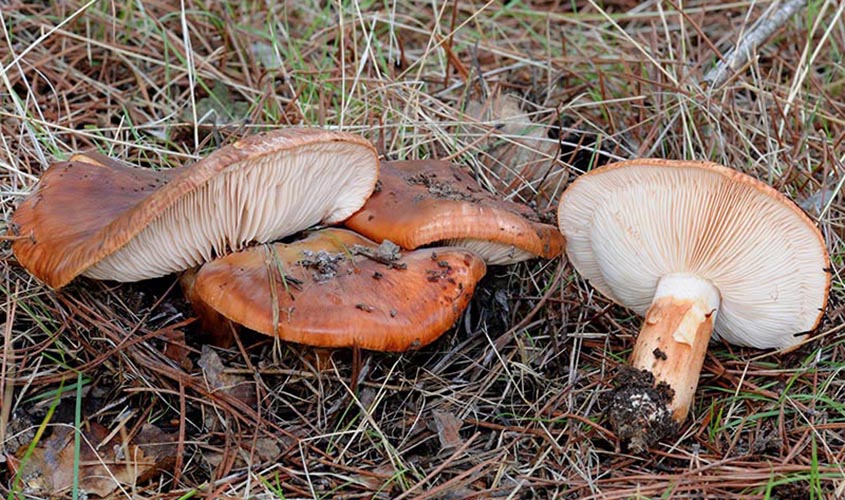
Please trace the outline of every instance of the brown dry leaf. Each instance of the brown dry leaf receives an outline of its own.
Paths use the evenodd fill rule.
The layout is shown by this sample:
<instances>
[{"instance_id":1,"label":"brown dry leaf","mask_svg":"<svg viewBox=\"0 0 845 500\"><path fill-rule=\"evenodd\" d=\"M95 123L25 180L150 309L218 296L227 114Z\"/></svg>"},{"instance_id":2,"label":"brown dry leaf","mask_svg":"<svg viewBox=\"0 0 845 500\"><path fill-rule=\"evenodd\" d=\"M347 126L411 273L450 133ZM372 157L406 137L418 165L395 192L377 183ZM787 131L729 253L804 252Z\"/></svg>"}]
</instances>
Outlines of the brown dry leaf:
<instances>
[{"instance_id":1,"label":"brown dry leaf","mask_svg":"<svg viewBox=\"0 0 845 500\"><path fill-rule=\"evenodd\" d=\"M103 442L109 435L108 430L100 424L92 423L82 431L79 460L79 487L82 493L99 497L106 497L119 488L130 488L146 481L173 464L176 452L175 438L148 424L130 443L120 443L119 437ZM41 442L26 461L21 460L26 449L21 449L18 454L20 477L24 492L28 494L53 497L69 490L73 487L74 464L74 429L67 426L56 427L51 436Z\"/></svg>"},{"instance_id":2,"label":"brown dry leaf","mask_svg":"<svg viewBox=\"0 0 845 500\"><path fill-rule=\"evenodd\" d=\"M198 363L201 368L209 387L214 390L220 390L240 400L249 405L255 405L257 401L257 396L254 384L250 383L245 377L226 373L221 359L214 349L207 345L203 345L201 356Z\"/></svg>"},{"instance_id":3,"label":"brown dry leaf","mask_svg":"<svg viewBox=\"0 0 845 500\"><path fill-rule=\"evenodd\" d=\"M464 442L460 436L459 431L464 422L450 412L433 410L433 430L437 432L441 447L441 450L451 450L459 447Z\"/></svg>"},{"instance_id":4,"label":"brown dry leaf","mask_svg":"<svg viewBox=\"0 0 845 500\"><path fill-rule=\"evenodd\" d=\"M548 174L557 156L558 145L555 141L548 138L546 127L532 122L525 112L520 109L520 99L510 94L496 94L483 102L471 100L466 107L466 114L474 119L495 126L496 130L487 142L483 142L478 146L486 152L482 156L483 163L499 178L500 182L496 187L505 192L512 192L523 188L526 184L530 184L534 190L541 191L549 180ZM475 128L467 132L477 135L480 131Z\"/></svg>"},{"instance_id":5,"label":"brown dry leaf","mask_svg":"<svg viewBox=\"0 0 845 500\"><path fill-rule=\"evenodd\" d=\"M161 334L160 339L165 342L165 347L163 353L166 357L177 363L179 366L188 371L192 370L193 364L189 358L190 350L187 345L184 331L180 330L168 330Z\"/></svg>"},{"instance_id":6,"label":"brown dry leaf","mask_svg":"<svg viewBox=\"0 0 845 500\"><path fill-rule=\"evenodd\" d=\"M362 473L354 475L355 480L359 482L371 491L378 491L387 495L391 494L396 488L396 482L397 474L395 469L392 465L386 464L382 464L369 471L362 471Z\"/></svg>"},{"instance_id":7,"label":"brown dry leaf","mask_svg":"<svg viewBox=\"0 0 845 500\"><path fill-rule=\"evenodd\" d=\"M253 447L238 450L237 455L234 460L232 468L237 469L243 468L249 465L260 464L265 464L277 460L282 452L282 445L286 446L290 446L289 438L284 437L276 438L265 437L259 438L254 441L245 441L243 445L249 445ZM221 451L205 451L202 455L203 458L211 467L216 468L220 466L224 459L224 453Z\"/></svg>"},{"instance_id":8,"label":"brown dry leaf","mask_svg":"<svg viewBox=\"0 0 845 500\"><path fill-rule=\"evenodd\" d=\"M131 441L142 450L147 457L155 457L158 470L168 470L175 464L178 447L178 435L164 432L158 427L154 425L144 423L137 435ZM149 479L151 475L142 476L143 480Z\"/></svg>"},{"instance_id":9,"label":"brown dry leaf","mask_svg":"<svg viewBox=\"0 0 845 500\"><path fill-rule=\"evenodd\" d=\"M254 443L253 449L256 460L261 463L265 463L278 458L282 451L278 440L273 438L259 438ZM249 450L244 450L245 453L249 454Z\"/></svg>"}]
</instances>

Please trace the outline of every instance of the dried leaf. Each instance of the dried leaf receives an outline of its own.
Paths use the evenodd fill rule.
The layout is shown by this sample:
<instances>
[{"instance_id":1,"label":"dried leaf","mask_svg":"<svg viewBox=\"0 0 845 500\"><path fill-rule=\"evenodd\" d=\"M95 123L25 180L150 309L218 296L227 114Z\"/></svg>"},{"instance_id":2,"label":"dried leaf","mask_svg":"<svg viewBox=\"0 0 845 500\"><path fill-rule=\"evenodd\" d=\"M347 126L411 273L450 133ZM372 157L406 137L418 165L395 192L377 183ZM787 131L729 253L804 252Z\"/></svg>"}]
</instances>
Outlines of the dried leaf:
<instances>
[{"instance_id":1,"label":"dried leaf","mask_svg":"<svg viewBox=\"0 0 845 500\"><path fill-rule=\"evenodd\" d=\"M202 353L198 363L201 368L210 388L216 390L222 391L240 400L249 405L254 405L257 401L257 397L255 388L253 384L247 381L245 377L224 373L225 369L221 359L214 349L207 345L203 345L202 349Z\"/></svg>"},{"instance_id":2,"label":"dried leaf","mask_svg":"<svg viewBox=\"0 0 845 500\"><path fill-rule=\"evenodd\" d=\"M250 440L243 441L244 445L254 445L254 447L239 450L231 468L238 469L248 466L251 458L254 464L265 464L274 461L281 455L282 450L281 443L288 447L291 443L285 443L290 439L285 437L277 438L264 437L256 439L254 443ZM224 453L219 451L205 451L202 455L205 460L211 467L216 468L223 464Z\"/></svg>"},{"instance_id":3,"label":"dried leaf","mask_svg":"<svg viewBox=\"0 0 845 500\"><path fill-rule=\"evenodd\" d=\"M176 449L174 436L163 433L153 425L145 425L141 432L130 442L121 443L118 436L104 443L110 432L100 424L91 423L82 432L79 459L79 488L84 494L105 497L121 487L131 488L150 479L162 470L173 465ZM52 435L41 442L24 463L23 458L26 449L19 450L17 458L21 481L25 493L50 497L58 495L72 488L74 471L74 428L61 426L55 429Z\"/></svg>"},{"instance_id":4,"label":"dried leaf","mask_svg":"<svg viewBox=\"0 0 845 500\"><path fill-rule=\"evenodd\" d=\"M193 364L189 358L190 349L187 347L184 330L167 330L159 337L165 342L164 355L168 358L175 362L184 369L189 371L193 368Z\"/></svg>"},{"instance_id":5,"label":"dried leaf","mask_svg":"<svg viewBox=\"0 0 845 500\"><path fill-rule=\"evenodd\" d=\"M464 422L450 412L446 412L436 410L431 413L433 413L433 419L434 431L437 432L442 450L447 450L454 449L460 446L464 442L460 436L459 431Z\"/></svg>"},{"instance_id":6,"label":"dried leaf","mask_svg":"<svg viewBox=\"0 0 845 500\"><path fill-rule=\"evenodd\" d=\"M395 469L392 465L386 464L382 464L369 471L362 470L361 473L352 475L356 482L366 486L366 488L372 491L378 491L387 495L391 494L396 488L396 482L397 474Z\"/></svg>"},{"instance_id":7,"label":"dried leaf","mask_svg":"<svg viewBox=\"0 0 845 500\"><path fill-rule=\"evenodd\" d=\"M495 126L496 130L487 142L479 144L480 148L487 151L482 157L482 161L501 181L497 188L506 192L517 190L526 184L531 184L538 192L549 181L548 174L559 149L556 141L549 139L546 127L532 122L525 112L521 111L518 97L508 94L498 94L489 98L484 102L472 101L466 106L466 114L478 120ZM469 133L478 134L478 129L472 129Z\"/></svg>"}]
</instances>

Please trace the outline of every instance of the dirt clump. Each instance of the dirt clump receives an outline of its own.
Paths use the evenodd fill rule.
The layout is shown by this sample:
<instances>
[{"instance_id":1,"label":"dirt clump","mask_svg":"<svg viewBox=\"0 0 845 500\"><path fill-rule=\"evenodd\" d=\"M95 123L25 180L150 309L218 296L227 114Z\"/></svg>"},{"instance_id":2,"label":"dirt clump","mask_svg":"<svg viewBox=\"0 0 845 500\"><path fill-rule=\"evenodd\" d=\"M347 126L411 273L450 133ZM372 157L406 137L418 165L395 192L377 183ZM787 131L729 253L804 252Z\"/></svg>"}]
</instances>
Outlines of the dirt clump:
<instances>
[{"instance_id":1,"label":"dirt clump","mask_svg":"<svg viewBox=\"0 0 845 500\"><path fill-rule=\"evenodd\" d=\"M323 250L315 252L308 250L303 251L303 258L298 263L306 268L311 269L313 279L318 283L323 283L335 277L337 273L340 262L344 260L346 256L344 253L337 253L333 254Z\"/></svg>"},{"instance_id":2,"label":"dirt clump","mask_svg":"<svg viewBox=\"0 0 845 500\"><path fill-rule=\"evenodd\" d=\"M392 269L406 269L407 265L401 262L401 248L390 240L386 239L375 249L361 245L352 245L351 252L355 255L361 255L367 258L385 265ZM375 278L380 279L383 275L380 273L376 273Z\"/></svg>"},{"instance_id":3,"label":"dirt clump","mask_svg":"<svg viewBox=\"0 0 845 500\"><path fill-rule=\"evenodd\" d=\"M382 259L386 261L393 262L399 260L401 257L401 248L390 240L385 239L379 246L376 251L377 256Z\"/></svg>"},{"instance_id":4,"label":"dirt clump","mask_svg":"<svg viewBox=\"0 0 845 500\"><path fill-rule=\"evenodd\" d=\"M649 372L628 367L620 367L615 377L615 388L609 396L606 414L614 431L622 443L626 443L630 450L640 453L652 446L665 436L674 434L678 427L672 416L672 411L669 406L674 396L674 391L665 383L655 384L654 376Z\"/></svg>"}]
</instances>

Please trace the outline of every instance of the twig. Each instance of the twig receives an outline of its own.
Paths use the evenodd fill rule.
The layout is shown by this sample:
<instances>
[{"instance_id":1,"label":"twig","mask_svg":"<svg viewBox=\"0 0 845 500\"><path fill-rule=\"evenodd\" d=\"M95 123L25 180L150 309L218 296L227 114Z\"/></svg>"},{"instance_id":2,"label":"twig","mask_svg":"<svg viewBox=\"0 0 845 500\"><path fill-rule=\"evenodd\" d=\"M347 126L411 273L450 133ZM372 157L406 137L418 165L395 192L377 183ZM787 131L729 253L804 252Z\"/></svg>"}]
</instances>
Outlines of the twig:
<instances>
[{"instance_id":1,"label":"twig","mask_svg":"<svg viewBox=\"0 0 845 500\"><path fill-rule=\"evenodd\" d=\"M786 1L773 3L769 7L751 27L732 50L712 69L704 76L702 84L710 88L715 88L721 86L737 71L748 63L759 47L763 43L790 18L807 4L807 0L784 0Z\"/></svg>"}]
</instances>

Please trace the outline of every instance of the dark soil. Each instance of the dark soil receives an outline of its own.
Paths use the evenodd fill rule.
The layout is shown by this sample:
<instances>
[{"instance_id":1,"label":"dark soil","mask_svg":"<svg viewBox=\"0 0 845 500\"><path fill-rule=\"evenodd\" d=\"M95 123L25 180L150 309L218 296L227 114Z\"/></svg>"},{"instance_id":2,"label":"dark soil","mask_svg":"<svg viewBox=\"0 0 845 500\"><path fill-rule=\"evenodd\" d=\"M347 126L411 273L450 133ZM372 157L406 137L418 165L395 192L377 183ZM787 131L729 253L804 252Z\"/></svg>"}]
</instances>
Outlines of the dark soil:
<instances>
[{"instance_id":1,"label":"dark soil","mask_svg":"<svg viewBox=\"0 0 845 500\"><path fill-rule=\"evenodd\" d=\"M788 483L781 485L775 486L772 491L772 498L778 500L801 500L810 498L809 491L805 483Z\"/></svg>"},{"instance_id":2,"label":"dark soil","mask_svg":"<svg viewBox=\"0 0 845 500\"><path fill-rule=\"evenodd\" d=\"M606 413L614 430L621 442L626 443L630 450L639 453L655 445L661 438L674 434L677 430L677 425L672 418L672 411L669 406L674 396L674 392L669 386L662 382L656 386L654 378L650 372L622 366L615 377L616 387L609 397L610 401Z\"/></svg>"}]
</instances>

